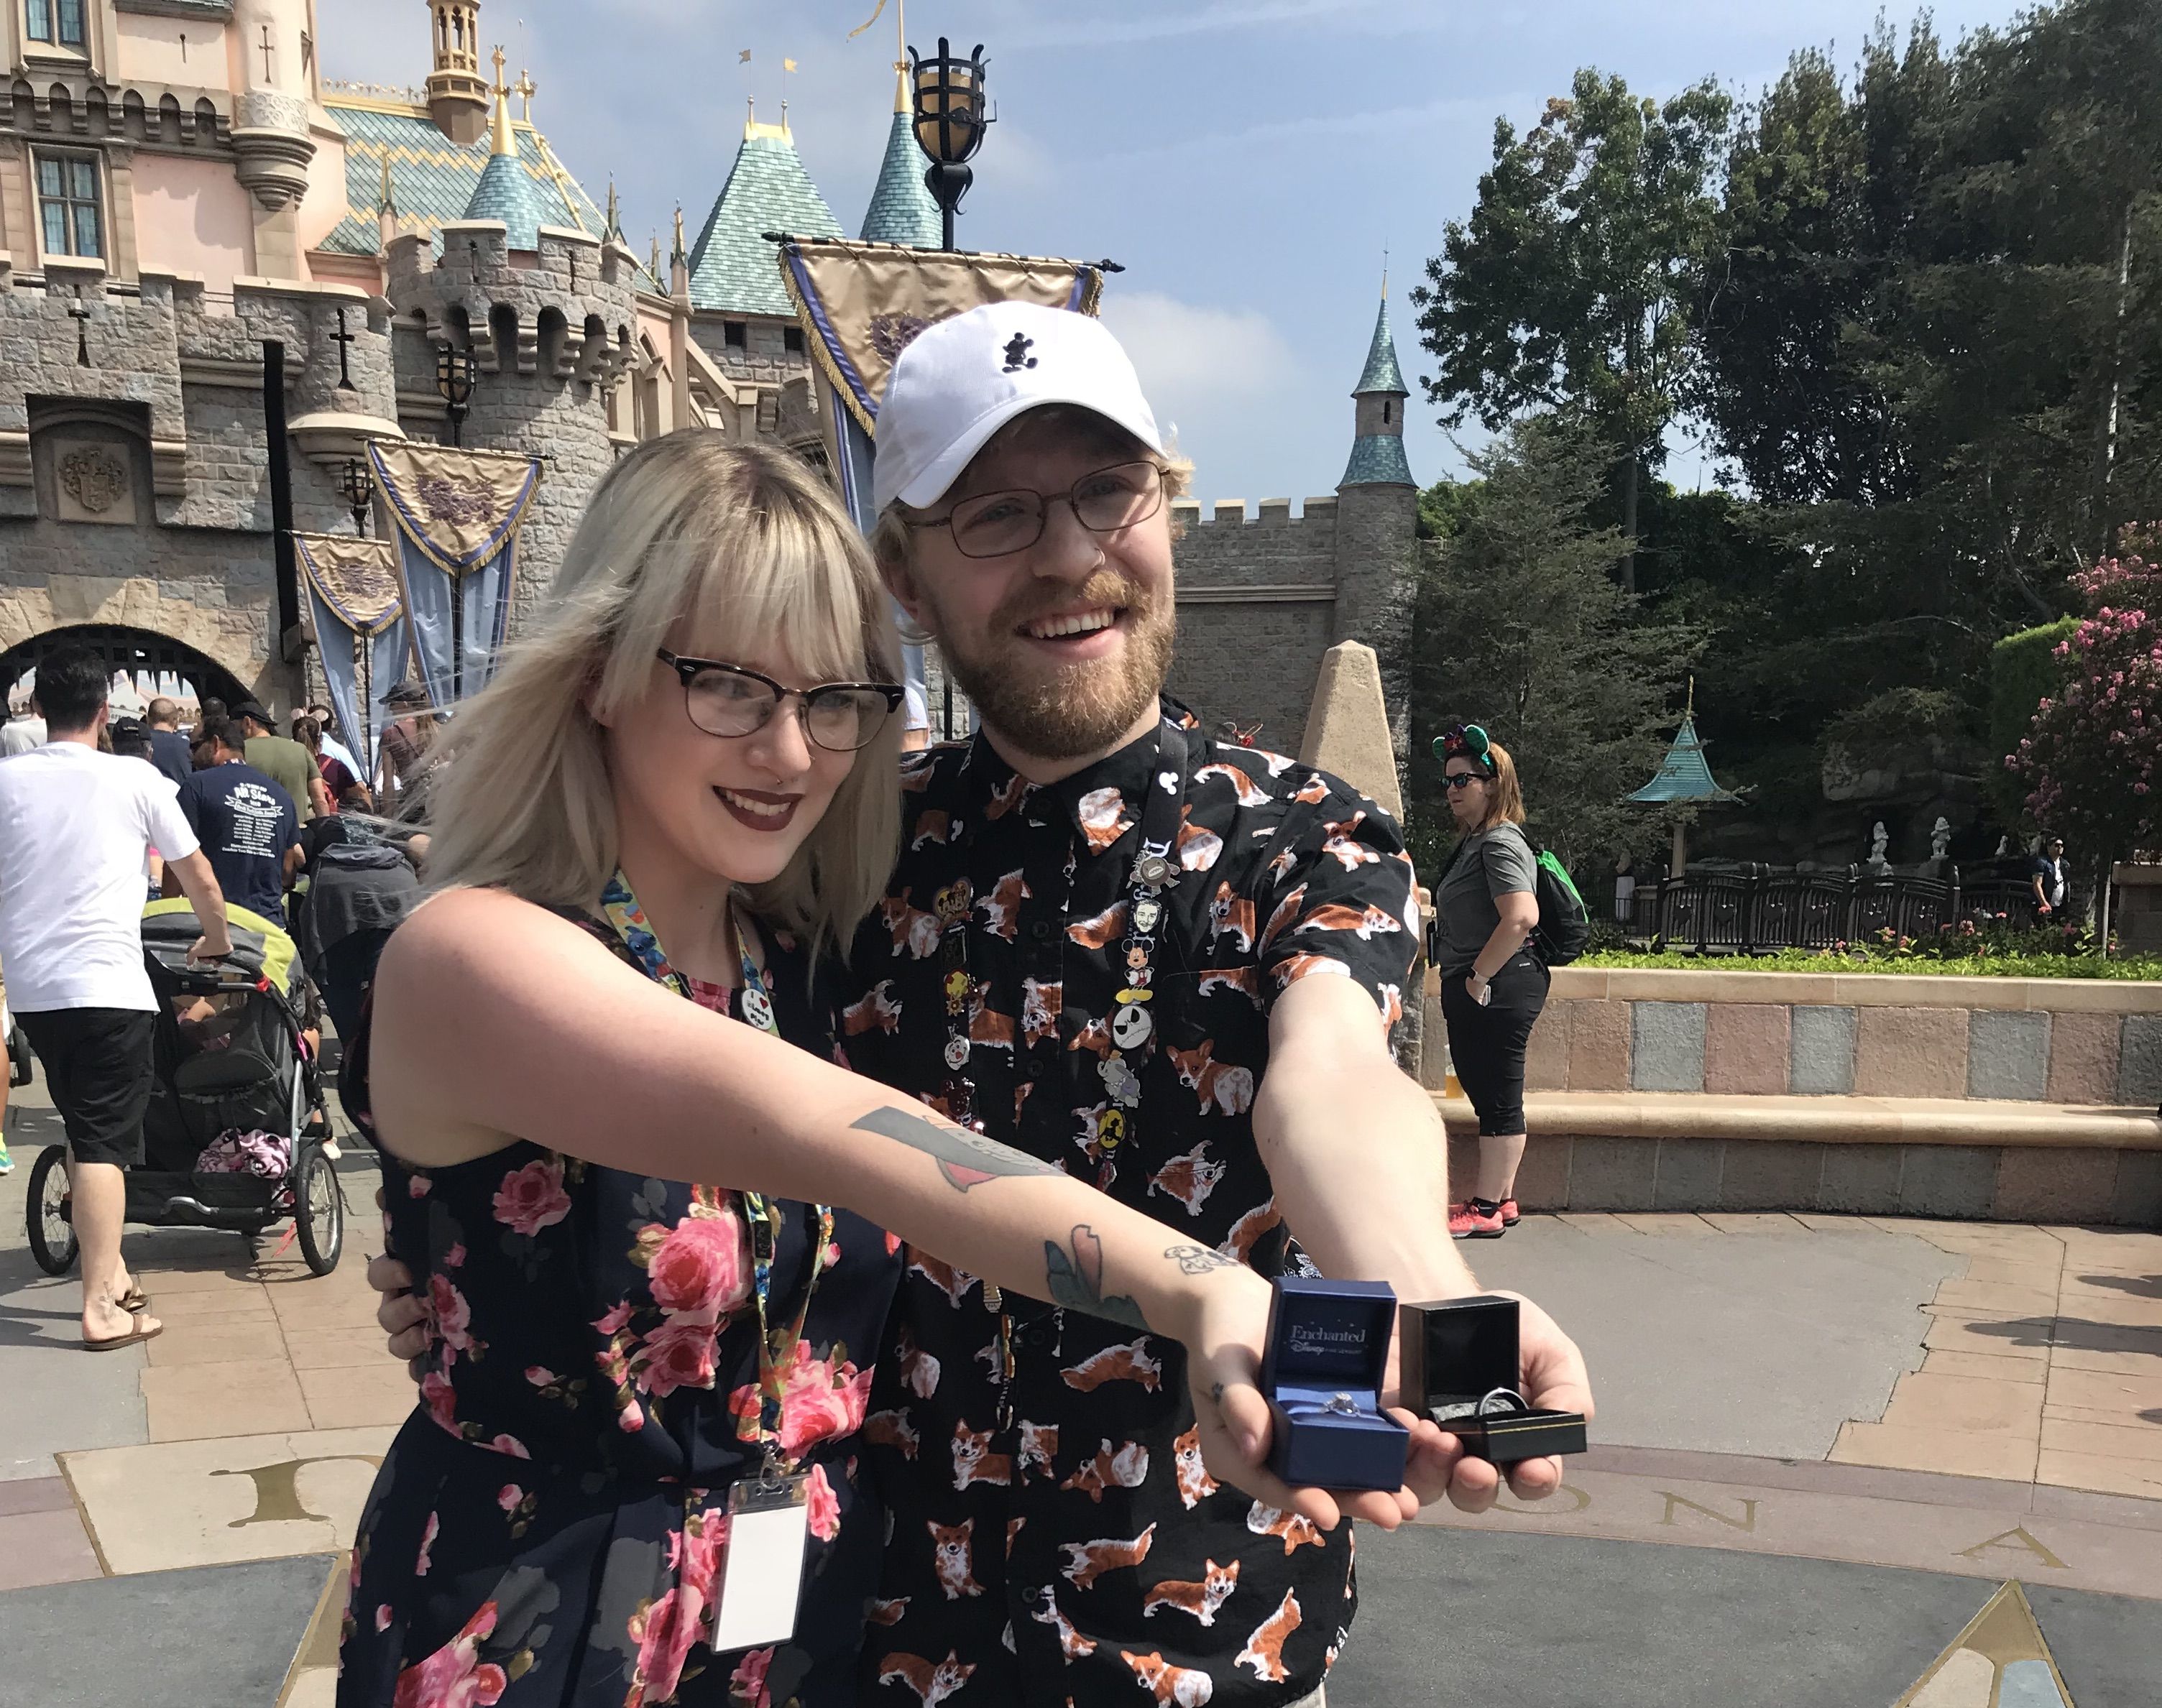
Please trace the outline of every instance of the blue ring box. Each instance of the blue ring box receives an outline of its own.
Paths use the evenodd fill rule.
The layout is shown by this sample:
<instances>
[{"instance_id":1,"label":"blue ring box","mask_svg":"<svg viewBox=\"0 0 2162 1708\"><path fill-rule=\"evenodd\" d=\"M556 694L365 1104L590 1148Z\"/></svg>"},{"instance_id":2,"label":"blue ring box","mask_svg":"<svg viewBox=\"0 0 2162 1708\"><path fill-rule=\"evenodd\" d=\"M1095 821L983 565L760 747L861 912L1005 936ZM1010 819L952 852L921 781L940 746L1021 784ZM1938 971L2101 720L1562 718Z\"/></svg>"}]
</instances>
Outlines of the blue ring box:
<instances>
[{"instance_id":1,"label":"blue ring box","mask_svg":"<svg viewBox=\"0 0 2162 1708\"><path fill-rule=\"evenodd\" d=\"M1408 1431L1379 1408L1397 1307L1394 1291L1384 1284L1288 1276L1276 1278L1261 1384L1273 1415L1270 1469L1292 1486L1347 1490L1397 1490L1403 1485L1409 1445Z\"/></svg>"}]
</instances>

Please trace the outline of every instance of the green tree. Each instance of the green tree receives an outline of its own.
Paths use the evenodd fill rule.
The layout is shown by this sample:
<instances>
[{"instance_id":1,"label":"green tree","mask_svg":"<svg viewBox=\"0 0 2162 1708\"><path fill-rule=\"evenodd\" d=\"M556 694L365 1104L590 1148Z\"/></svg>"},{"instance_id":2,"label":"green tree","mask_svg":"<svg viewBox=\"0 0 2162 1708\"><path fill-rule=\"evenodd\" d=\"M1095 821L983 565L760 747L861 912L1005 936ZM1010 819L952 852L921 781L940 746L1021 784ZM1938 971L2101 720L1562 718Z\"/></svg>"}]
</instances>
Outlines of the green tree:
<instances>
[{"instance_id":1,"label":"green tree","mask_svg":"<svg viewBox=\"0 0 2162 1708\"><path fill-rule=\"evenodd\" d=\"M1609 850L1649 848L1661 836L1663 821L1621 799L1656 771L1698 641L1692 626L1650 619L1611 573L1625 546L1622 534L1588 519L1604 498L1609 452L1584 425L1540 416L1515 424L1472 460L1478 502L1463 508L1456 532L1423 548L1413 607L1410 704L1412 753L1407 817L1421 869L1436 872L1455 837L1430 750L1433 737L1456 722L1480 722L1515 756L1530 811L1530 831L1574 866Z\"/></svg>"},{"instance_id":2,"label":"green tree","mask_svg":"<svg viewBox=\"0 0 2162 1708\"><path fill-rule=\"evenodd\" d=\"M1569 98L1554 98L1534 129L1520 138L1506 117L1496 120L1491 169L1481 177L1470 220L1447 226L1443 255L1427 263L1428 283L1413 292L1423 344L1440 364L1425 391L1452 428L1472 416L1495 432L1527 412L1567 412L1590 422L1612 450L1622 494L1623 586L1632 590L1641 471L1661 464L1663 434L1684 403L1696 351L1690 322L1705 253L1716 238L1719 204L1710 188L1731 114L1731 100L1708 80L1661 104L1632 95L1622 80L1580 69Z\"/></svg>"}]
</instances>

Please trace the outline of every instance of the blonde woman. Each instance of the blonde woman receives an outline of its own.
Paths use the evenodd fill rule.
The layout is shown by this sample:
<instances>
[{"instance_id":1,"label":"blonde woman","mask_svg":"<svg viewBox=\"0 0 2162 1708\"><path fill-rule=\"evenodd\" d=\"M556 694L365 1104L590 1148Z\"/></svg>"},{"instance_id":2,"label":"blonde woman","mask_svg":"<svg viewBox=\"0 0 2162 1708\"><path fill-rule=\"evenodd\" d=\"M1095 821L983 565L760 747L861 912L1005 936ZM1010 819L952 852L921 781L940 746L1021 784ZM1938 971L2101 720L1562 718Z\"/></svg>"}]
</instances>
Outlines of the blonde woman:
<instances>
[{"instance_id":1,"label":"blonde woman","mask_svg":"<svg viewBox=\"0 0 2162 1708\"><path fill-rule=\"evenodd\" d=\"M422 1708L430 1704L853 1703L853 1663L883 1540L882 1515L854 1474L878 1335L898 1273L897 1236L921 1244L958 1292L1004 1283L1187 1343L1209 1468L1266 1501L1334 1524L1338 1503L1257 1471L1267 1423L1255 1381L1268 1286L1063 1175L828 1064L834 1027L814 966L879 898L896 845L899 659L884 595L860 539L815 476L784 455L681 432L624 457L596 490L540 628L450 727L432 784L431 898L401 926L384 955L344 1090L382 1153L389 1242L431 1304L436 1346L418 1409L385 1460L358 1534L338 1701L348 1708ZM1393 1525L1411 1509L1410 1493L1349 1497L1341 1509Z\"/></svg>"},{"instance_id":2,"label":"blonde woman","mask_svg":"<svg viewBox=\"0 0 2162 1708\"><path fill-rule=\"evenodd\" d=\"M1456 726L1434 743L1443 764L1449 809L1463 837L1434 894L1438 968L1452 1065L1480 1120L1479 1162L1475 1192L1450 1208L1450 1232L1457 1238L1497 1237L1520 1219L1514 1181L1528 1143L1523 1096L1525 1052L1529 1035L1546 999L1551 975L1528 943L1538 922L1536 856L1521 830L1526 815L1514 762L1505 748L1475 725Z\"/></svg>"}]
</instances>

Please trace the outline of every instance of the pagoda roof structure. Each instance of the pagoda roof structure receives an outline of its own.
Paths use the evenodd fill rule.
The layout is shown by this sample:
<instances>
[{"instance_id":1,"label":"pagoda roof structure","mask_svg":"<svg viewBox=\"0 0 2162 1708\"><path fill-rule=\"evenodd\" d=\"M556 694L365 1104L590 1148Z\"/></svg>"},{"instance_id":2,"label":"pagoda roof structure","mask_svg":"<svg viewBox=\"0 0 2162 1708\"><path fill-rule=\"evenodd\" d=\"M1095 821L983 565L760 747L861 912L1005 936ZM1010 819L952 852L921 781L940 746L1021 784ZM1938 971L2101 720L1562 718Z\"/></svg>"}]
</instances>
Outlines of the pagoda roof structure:
<instances>
[{"instance_id":1,"label":"pagoda roof structure","mask_svg":"<svg viewBox=\"0 0 2162 1708\"><path fill-rule=\"evenodd\" d=\"M1695 728L1692 679L1684 718L1656 776L1642 788L1624 798L1629 802L1648 805L1700 805L1736 803L1742 796L1719 785L1712 777L1704 754L1704 744Z\"/></svg>"}]
</instances>

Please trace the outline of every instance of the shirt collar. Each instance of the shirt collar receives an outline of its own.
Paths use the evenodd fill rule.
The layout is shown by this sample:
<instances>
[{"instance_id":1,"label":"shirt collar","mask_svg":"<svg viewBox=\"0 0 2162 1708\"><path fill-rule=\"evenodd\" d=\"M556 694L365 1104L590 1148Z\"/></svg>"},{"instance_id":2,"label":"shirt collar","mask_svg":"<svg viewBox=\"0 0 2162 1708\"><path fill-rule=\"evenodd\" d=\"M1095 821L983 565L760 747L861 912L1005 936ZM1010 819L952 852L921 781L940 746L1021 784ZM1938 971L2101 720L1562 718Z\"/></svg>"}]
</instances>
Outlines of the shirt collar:
<instances>
[{"instance_id":1,"label":"shirt collar","mask_svg":"<svg viewBox=\"0 0 2162 1708\"><path fill-rule=\"evenodd\" d=\"M1162 700L1158 726L1074 774L1047 785L1028 784L1000 754L980 728L971 742L967 763L968 799L979 817L1003 816L1027 806L1038 820L1049 817L1052 802L1069 828L1082 834L1093 851L1102 851L1136 823L1157 767L1162 722L1167 720L1190 731L1196 726L1192 713L1167 695Z\"/></svg>"}]
</instances>

